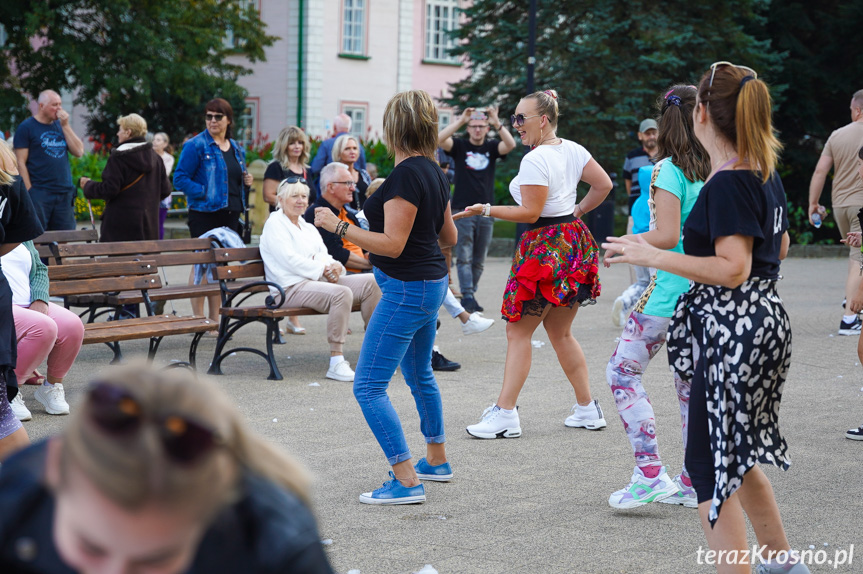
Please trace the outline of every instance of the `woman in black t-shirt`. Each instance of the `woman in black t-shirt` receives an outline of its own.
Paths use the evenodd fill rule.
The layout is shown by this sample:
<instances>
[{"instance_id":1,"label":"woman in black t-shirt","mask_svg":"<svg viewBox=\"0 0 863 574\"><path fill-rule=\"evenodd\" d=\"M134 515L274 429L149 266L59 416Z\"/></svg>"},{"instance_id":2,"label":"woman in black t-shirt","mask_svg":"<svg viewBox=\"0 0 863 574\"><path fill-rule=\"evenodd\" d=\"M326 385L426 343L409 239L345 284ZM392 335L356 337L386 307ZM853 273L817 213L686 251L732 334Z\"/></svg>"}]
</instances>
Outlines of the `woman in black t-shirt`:
<instances>
[{"instance_id":1,"label":"woman in black t-shirt","mask_svg":"<svg viewBox=\"0 0 863 574\"><path fill-rule=\"evenodd\" d=\"M737 557L747 548L744 512L750 517L760 545L773 552L785 551L786 562L771 561L759 567L759 573L784 572L797 558L787 559L789 547L770 482L755 462L788 468L787 444L777 428L780 401L791 358L791 324L776 290L780 262L786 255L789 242L785 192L775 169L781 145L775 137L771 120L771 98L766 84L750 69L719 61L701 78L694 116L694 132L709 154L713 168L683 229L685 255L661 250L634 240L611 238L604 245L612 263L622 262L658 268L692 279L692 287L680 299L669 329L668 348L670 364L681 378L692 381L686 462L696 492L703 526L711 550L734 550ZM725 573L742 567L719 559L718 568ZM801 562L789 570L795 574L810 572Z\"/></svg>"},{"instance_id":2,"label":"woman in black t-shirt","mask_svg":"<svg viewBox=\"0 0 863 574\"><path fill-rule=\"evenodd\" d=\"M273 160L267 167L264 175L263 188L263 198L269 205L270 213L274 212L278 208L277 192L279 184L285 179L292 176L308 179L308 164L310 156L310 143L307 135L300 127L290 126L281 130L274 144L273 151ZM312 185L310 189L309 204L313 203L315 199L315 193Z\"/></svg>"},{"instance_id":3,"label":"woman in black t-shirt","mask_svg":"<svg viewBox=\"0 0 863 574\"><path fill-rule=\"evenodd\" d=\"M12 292L4 274L0 271L0 389L5 388L6 392L0 396L0 462L9 454L29 444L29 439L27 433L13 412L10 403L18 393L17 379L14 372L17 360L17 344L12 305ZM18 173L16 160L12 151L4 141L0 141L0 255L6 255L22 242L36 238L44 232L37 218L30 198Z\"/></svg>"},{"instance_id":4,"label":"woman in black t-shirt","mask_svg":"<svg viewBox=\"0 0 863 574\"><path fill-rule=\"evenodd\" d=\"M315 213L315 224L367 250L382 296L367 327L354 379L354 393L366 419L392 468L390 480L377 490L360 494L360 501L369 504L411 504L425 501L425 490L419 480L448 481L453 475L446 457L441 397L431 366L432 352L438 312L448 289L448 273L440 245L455 245L457 235L449 203L449 184L434 159L437 142L437 111L431 97L423 90L398 93L389 101L384 114L384 128L388 144L395 157L395 168L375 194L365 202L364 209L370 227L368 231L340 220L327 208L318 208ZM417 404L421 429L427 444L426 456L413 465L401 424L386 392L390 381L399 365Z\"/></svg>"}]
</instances>

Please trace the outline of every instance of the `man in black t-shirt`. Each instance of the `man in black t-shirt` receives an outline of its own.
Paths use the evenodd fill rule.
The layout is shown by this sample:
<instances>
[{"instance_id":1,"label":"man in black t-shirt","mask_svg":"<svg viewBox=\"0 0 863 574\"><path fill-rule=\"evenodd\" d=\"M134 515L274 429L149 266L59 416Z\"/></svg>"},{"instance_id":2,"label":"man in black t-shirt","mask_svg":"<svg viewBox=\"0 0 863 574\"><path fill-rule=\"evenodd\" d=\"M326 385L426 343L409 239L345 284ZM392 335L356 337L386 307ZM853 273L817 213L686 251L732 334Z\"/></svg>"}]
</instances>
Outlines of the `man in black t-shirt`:
<instances>
[{"instance_id":1,"label":"man in black t-shirt","mask_svg":"<svg viewBox=\"0 0 863 574\"><path fill-rule=\"evenodd\" d=\"M502 129L497 107L490 107L483 111L468 107L457 120L439 132L438 141L441 148L452 158L455 184L451 212L456 213L475 203L494 203L494 179L496 160L504 157L515 148L515 142L508 130ZM493 230L493 218L469 217L456 221L458 240L455 250L460 290L462 294L462 305L468 313L482 311L474 296L484 265ZM451 137L466 123L468 135L467 139ZM501 139L487 139L490 124L497 131Z\"/></svg>"}]
</instances>

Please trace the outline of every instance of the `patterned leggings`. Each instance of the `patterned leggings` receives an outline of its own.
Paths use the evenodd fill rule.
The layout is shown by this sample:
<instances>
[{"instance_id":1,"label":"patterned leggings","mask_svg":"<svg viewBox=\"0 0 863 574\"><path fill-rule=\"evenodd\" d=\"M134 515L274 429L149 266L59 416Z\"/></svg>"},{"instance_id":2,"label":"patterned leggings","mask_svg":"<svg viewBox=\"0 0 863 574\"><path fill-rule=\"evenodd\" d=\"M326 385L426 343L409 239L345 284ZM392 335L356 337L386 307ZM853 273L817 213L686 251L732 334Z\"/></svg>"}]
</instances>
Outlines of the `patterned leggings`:
<instances>
[{"instance_id":1,"label":"patterned leggings","mask_svg":"<svg viewBox=\"0 0 863 574\"><path fill-rule=\"evenodd\" d=\"M616 349L607 366L606 373L608 383L611 388L620 417L633 448L637 466L661 465L657 442L654 411L642 382L643 373L650 361L662 347L665 342L670 318L647 315L634 311L629 317ZM674 372L674 382L678 397L683 431L683 442L685 451L687 438L688 413L691 381L684 380ZM682 474L688 478L685 464Z\"/></svg>"}]
</instances>

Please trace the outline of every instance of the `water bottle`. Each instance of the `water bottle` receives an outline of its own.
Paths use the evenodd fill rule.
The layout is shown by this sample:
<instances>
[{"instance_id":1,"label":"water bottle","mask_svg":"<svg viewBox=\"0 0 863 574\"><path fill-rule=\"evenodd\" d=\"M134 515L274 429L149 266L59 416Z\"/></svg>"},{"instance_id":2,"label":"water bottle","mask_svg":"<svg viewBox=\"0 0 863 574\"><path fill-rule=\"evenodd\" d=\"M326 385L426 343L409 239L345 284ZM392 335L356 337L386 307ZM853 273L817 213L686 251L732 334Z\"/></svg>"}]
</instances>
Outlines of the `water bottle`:
<instances>
[{"instance_id":1,"label":"water bottle","mask_svg":"<svg viewBox=\"0 0 863 574\"><path fill-rule=\"evenodd\" d=\"M819 206L817 210L811 215L812 224L816 229L821 227L823 220L823 218L826 214L826 210L823 206Z\"/></svg>"}]
</instances>

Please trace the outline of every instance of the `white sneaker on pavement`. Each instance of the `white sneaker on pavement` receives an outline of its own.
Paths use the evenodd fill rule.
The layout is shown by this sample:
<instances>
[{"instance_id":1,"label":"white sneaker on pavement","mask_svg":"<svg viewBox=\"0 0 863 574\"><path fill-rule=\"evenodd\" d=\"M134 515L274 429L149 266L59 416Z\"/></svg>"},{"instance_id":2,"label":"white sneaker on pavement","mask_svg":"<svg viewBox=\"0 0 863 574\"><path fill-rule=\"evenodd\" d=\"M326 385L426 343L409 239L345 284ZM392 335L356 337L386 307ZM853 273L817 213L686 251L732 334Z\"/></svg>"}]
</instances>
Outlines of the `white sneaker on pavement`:
<instances>
[{"instance_id":1,"label":"white sneaker on pavement","mask_svg":"<svg viewBox=\"0 0 863 574\"><path fill-rule=\"evenodd\" d=\"M10 403L14 416L20 421L28 421L32 419L32 414L26 406L23 400L23 396L19 389L19 391L16 396Z\"/></svg>"},{"instance_id":2,"label":"white sneaker on pavement","mask_svg":"<svg viewBox=\"0 0 863 574\"><path fill-rule=\"evenodd\" d=\"M353 382L355 374L347 360L342 360L335 365L329 368L326 374L326 378L344 382Z\"/></svg>"},{"instance_id":3,"label":"white sneaker on pavement","mask_svg":"<svg viewBox=\"0 0 863 574\"><path fill-rule=\"evenodd\" d=\"M62 383L56 383L52 385L43 385L37 388L34 394L34 398L44 405L47 413L54 415L65 415L69 414L70 410L69 406L65 399L65 393Z\"/></svg>"},{"instance_id":4,"label":"white sneaker on pavement","mask_svg":"<svg viewBox=\"0 0 863 574\"><path fill-rule=\"evenodd\" d=\"M660 501L674 495L679 490L677 484L668 476L666 467L662 467L657 477L651 478L645 477L640 468L636 467L633 473L631 480L627 486L611 494L608 501L611 507L621 509L632 509L653 502Z\"/></svg>"},{"instance_id":5,"label":"white sneaker on pavement","mask_svg":"<svg viewBox=\"0 0 863 574\"><path fill-rule=\"evenodd\" d=\"M580 428L585 428L591 430L598 430L607 426L607 424L597 400L594 399L591 403L586 406L581 406L576 403L571 410L572 414L564 420L567 427Z\"/></svg>"},{"instance_id":6,"label":"white sneaker on pavement","mask_svg":"<svg viewBox=\"0 0 863 574\"><path fill-rule=\"evenodd\" d=\"M464 335L468 335L480 333L491 327L494 322L493 319L484 318L478 311L471 314L469 319L466 323L462 324L462 330Z\"/></svg>"},{"instance_id":7,"label":"white sneaker on pavement","mask_svg":"<svg viewBox=\"0 0 863 574\"><path fill-rule=\"evenodd\" d=\"M477 438L485 439L506 438L515 438L520 437L522 433L517 408L513 409L511 413L506 413L496 405L486 408L479 423L466 427L468 434Z\"/></svg>"}]
</instances>

